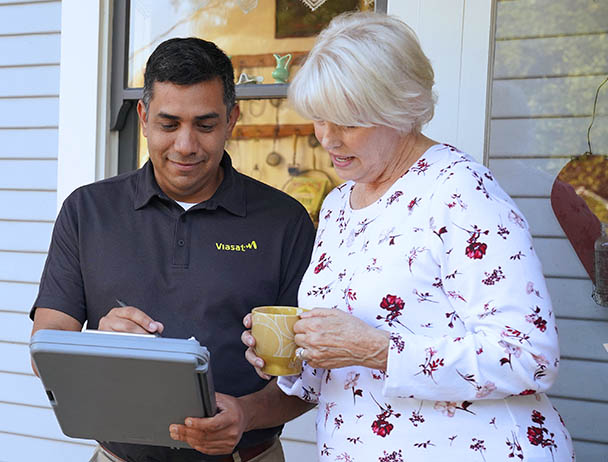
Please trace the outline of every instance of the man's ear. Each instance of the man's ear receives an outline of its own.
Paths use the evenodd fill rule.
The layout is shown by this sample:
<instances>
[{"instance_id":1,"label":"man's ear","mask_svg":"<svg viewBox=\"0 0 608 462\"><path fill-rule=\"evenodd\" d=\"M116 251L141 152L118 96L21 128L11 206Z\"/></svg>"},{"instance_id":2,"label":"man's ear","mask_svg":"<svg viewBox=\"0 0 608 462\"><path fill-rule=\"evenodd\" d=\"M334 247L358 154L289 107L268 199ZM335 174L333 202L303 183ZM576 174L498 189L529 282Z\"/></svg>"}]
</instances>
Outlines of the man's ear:
<instances>
[{"instance_id":1,"label":"man's ear","mask_svg":"<svg viewBox=\"0 0 608 462\"><path fill-rule=\"evenodd\" d=\"M148 116L145 105L141 99L138 102L137 107L137 111L142 128L143 135L147 138L147 120Z\"/></svg>"},{"instance_id":2,"label":"man's ear","mask_svg":"<svg viewBox=\"0 0 608 462\"><path fill-rule=\"evenodd\" d=\"M240 114L240 108L238 104L235 104L232 109L229 115L228 119L228 123L226 131L226 138L225 136L226 141L231 137L232 133Z\"/></svg>"}]
</instances>

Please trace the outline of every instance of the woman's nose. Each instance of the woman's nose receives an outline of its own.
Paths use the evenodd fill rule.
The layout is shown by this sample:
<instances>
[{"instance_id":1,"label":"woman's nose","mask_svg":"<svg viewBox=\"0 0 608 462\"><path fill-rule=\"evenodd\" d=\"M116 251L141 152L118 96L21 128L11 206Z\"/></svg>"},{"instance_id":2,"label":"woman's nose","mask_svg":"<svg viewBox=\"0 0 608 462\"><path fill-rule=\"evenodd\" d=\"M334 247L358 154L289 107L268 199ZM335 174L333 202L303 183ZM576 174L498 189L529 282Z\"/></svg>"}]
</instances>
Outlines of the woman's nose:
<instances>
[{"instance_id":1,"label":"woman's nose","mask_svg":"<svg viewBox=\"0 0 608 462\"><path fill-rule=\"evenodd\" d=\"M336 125L328 122L327 122L322 125L315 125L315 134L317 138L325 150L331 150L341 146L342 142L340 135L340 131Z\"/></svg>"}]
</instances>

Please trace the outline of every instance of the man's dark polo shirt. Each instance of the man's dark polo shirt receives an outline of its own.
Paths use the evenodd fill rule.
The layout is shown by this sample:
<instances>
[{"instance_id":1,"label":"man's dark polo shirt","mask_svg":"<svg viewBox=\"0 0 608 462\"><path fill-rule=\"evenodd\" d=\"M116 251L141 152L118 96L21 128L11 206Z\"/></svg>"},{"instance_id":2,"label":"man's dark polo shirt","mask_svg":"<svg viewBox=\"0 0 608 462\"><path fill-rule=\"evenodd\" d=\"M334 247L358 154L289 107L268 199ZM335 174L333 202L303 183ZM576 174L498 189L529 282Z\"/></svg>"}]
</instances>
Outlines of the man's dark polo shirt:
<instances>
[{"instance_id":1,"label":"man's dark polo shirt","mask_svg":"<svg viewBox=\"0 0 608 462\"><path fill-rule=\"evenodd\" d=\"M214 382L217 391L234 396L249 394L267 385L243 357L245 348L240 339L243 318L253 307L261 305L297 305L298 286L309 261L314 238L314 229L306 210L290 196L233 170L228 154L223 155L224 180L212 198L185 211L159 189L150 161L141 169L79 188L66 199L55 224L52 240L34 307L53 308L68 314L82 323L88 319L88 328L96 329L100 320L116 303L117 298L144 311L154 319L164 323L164 337L187 338L193 336L210 350ZM160 447L104 443L109 450L128 461L192 461L207 460L194 450L173 450ZM267 440L280 432L280 427L245 433L238 446L247 447Z\"/></svg>"}]
</instances>

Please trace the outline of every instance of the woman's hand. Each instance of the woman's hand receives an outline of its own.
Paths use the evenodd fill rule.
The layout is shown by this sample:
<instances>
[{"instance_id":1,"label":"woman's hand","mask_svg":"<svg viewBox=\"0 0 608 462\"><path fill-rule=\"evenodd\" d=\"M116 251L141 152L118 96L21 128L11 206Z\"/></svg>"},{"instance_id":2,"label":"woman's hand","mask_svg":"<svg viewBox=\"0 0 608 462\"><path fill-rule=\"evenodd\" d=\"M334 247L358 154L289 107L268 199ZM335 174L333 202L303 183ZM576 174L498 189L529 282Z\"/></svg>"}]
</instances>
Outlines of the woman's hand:
<instances>
[{"instance_id":1,"label":"woman's hand","mask_svg":"<svg viewBox=\"0 0 608 462\"><path fill-rule=\"evenodd\" d=\"M380 370L386 370L390 337L389 333L373 327L356 317L337 309L328 309L318 308L313 310L302 313L299 320L294 327L296 344L304 349L302 356L311 367L319 367L327 369L357 365Z\"/></svg>"},{"instance_id":2,"label":"woman's hand","mask_svg":"<svg viewBox=\"0 0 608 462\"><path fill-rule=\"evenodd\" d=\"M251 312L244 317L243 322L244 326L248 329L242 333L241 338L242 342L249 348L246 351L245 356L247 360L255 369L258 375L262 378L268 380L272 378L269 375L264 373L261 369L264 367L264 360L256 355L254 350L255 346L255 339L251 333L250 329L252 325L252 317Z\"/></svg>"}]
</instances>

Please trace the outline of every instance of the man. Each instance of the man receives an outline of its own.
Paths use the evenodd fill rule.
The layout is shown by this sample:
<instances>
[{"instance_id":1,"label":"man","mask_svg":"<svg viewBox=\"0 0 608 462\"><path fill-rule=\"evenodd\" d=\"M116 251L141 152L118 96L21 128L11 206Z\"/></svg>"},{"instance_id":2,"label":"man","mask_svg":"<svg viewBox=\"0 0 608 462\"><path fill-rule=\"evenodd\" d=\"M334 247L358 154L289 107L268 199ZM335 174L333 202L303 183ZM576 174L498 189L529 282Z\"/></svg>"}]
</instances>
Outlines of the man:
<instances>
[{"instance_id":1,"label":"man","mask_svg":"<svg viewBox=\"0 0 608 462\"><path fill-rule=\"evenodd\" d=\"M67 198L58 217L34 308L30 314L34 321L33 332L41 328L79 330L87 320L89 329L138 333L160 333L168 337L188 338L194 335L211 353L219 414L209 419L188 418L183 425L171 425L171 436L189 443L194 450L105 442L97 450L94 461L126 461L284 460L278 439L281 423L306 411L308 406L281 394L273 381L267 385L246 362L240 338L243 318L255 305L296 305L298 285L310 258L314 232L309 216L299 203L285 194L235 171L224 148L240 113L235 101L233 68L228 57L211 42L192 38L167 40L154 51L146 65L143 99L137 108L151 160L141 169L79 188ZM269 421L259 411L270 398L283 400L282 410ZM117 299L123 300L128 306L117 306ZM204 454L229 454L218 458Z\"/></svg>"}]
</instances>

